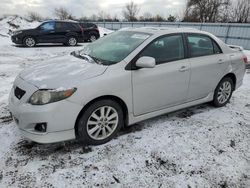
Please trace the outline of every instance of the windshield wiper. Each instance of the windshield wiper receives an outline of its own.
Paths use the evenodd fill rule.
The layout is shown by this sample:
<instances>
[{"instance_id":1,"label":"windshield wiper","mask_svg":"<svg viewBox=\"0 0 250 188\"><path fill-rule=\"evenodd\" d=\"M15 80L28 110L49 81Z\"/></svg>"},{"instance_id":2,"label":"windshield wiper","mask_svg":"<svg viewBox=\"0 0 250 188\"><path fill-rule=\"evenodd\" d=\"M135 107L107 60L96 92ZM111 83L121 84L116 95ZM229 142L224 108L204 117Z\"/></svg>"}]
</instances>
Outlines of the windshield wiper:
<instances>
[{"instance_id":1,"label":"windshield wiper","mask_svg":"<svg viewBox=\"0 0 250 188\"><path fill-rule=\"evenodd\" d=\"M94 62L98 64L102 64L102 60L99 59L95 57L91 56L87 54L78 54L82 57L84 57L90 61Z\"/></svg>"},{"instance_id":2,"label":"windshield wiper","mask_svg":"<svg viewBox=\"0 0 250 188\"><path fill-rule=\"evenodd\" d=\"M82 54L78 51L75 51L70 54L72 55L79 58L86 60L89 62L93 63L94 62L100 64L98 59L97 58L93 58L92 56L86 54Z\"/></svg>"}]
</instances>

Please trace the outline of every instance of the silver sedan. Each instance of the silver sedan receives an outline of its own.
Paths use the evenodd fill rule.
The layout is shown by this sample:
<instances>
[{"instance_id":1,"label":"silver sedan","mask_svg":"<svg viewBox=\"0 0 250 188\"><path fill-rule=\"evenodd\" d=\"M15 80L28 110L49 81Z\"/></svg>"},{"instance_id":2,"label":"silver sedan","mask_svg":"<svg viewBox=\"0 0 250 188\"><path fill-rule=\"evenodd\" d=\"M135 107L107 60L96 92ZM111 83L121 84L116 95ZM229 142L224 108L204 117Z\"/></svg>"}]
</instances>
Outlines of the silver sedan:
<instances>
[{"instance_id":1,"label":"silver sedan","mask_svg":"<svg viewBox=\"0 0 250 188\"><path fill-rule=\"evenodd\" d=\"M94 145L106 143L115 136L121 127L131 125L137 122L169 112L211 101L217 107L222 107L228 103L234 90L242 85L247 59L241 50L232 49L212 34L192 29L148 28L138 28L118 31L87 45L80 51L52 59L45 64L40 64L25 70L19 74L15 80L9 99L9 106L16 124L25 137L39 143L50 143L75 139L81 140L85 143Z\"/></svg>"}]
</instances>

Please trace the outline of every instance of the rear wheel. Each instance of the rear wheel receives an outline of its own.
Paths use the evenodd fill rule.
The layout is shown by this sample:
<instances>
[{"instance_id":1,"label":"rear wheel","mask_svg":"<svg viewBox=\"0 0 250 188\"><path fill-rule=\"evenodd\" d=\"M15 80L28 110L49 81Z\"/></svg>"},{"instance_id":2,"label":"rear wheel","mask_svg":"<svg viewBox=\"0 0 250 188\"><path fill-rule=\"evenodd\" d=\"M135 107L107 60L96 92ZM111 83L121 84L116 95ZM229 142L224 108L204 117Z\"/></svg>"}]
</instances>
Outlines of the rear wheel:
<instances>
[{"instance_id":1,"label":"rear wheel","mask_svg":"<svg viewBox=\"0 0 250 188\"><path fill-rule=\"evenodd\" d=\"M89 37L90 42L93 42L97 40L97 38L96 34L90 34L90 39Z\"/></svg>"},{"instance_id":2,"label":"rear wheel","mask_svg":"<svg viewBox=\"0 0 250 188\"><path fill-rule=\"evenodd\" d=\"M77 124L77 132L78 138L87 144L96 145L103 144L109 141L113 138L115 137L115 136L122 126L124 122L123 121L123 112L119 104L111 100L105 99L106 100L101 100L94 103L87 108L79 119L78 123Z\"/></svg>"},{"instance_id":3,"label":"rear wheel","mask_svg":"<svg viewBox=\"0 0 250 188\"><path fill-rule=\"evenodd\" d=\"M23 44L27 47L34 47L36 44L36 42L34 38L32 37L25 37L23 41Z\"/></svg>"},{"instance_id":4,"label":"rear wheel","mask_svg":"<svg viewBox=\"0 0 250 188\"><path fill-rule=\"evenodd\" d=\"M213 102L214 106L219 107L225 106L230 100L234 89L234 84L231 78L227 77L226 77L222 79L216 88L214 95L214 99Z\"/></svg>"},{"instance_id":5,"label":"rear wheel","mask_svg":"<svg viewBox=\"0 0 250 188\"><path fill-rule=\"evenodd\" d=\"M67 45L68 44L70 46L76 46L78 42L77 43L77 38L73 36L72 36L68 37Z\"/></svg>"}]
</instances>

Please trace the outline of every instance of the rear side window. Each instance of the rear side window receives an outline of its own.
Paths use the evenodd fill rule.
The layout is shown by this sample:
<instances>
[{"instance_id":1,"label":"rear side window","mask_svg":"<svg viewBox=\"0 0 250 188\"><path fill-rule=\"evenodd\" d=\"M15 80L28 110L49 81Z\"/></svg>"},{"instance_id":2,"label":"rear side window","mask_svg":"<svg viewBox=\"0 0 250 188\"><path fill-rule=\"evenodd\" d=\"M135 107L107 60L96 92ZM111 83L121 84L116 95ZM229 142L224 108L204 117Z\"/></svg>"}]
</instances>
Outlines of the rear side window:
<instances>
[{"instance_id":1,"label":"rear side window","mask_svg":"<svg viewBox=\"0 0 250 188\"><path fill-rule=\"evenodd\" d=\"M184 59L184 47L183 42L182 35L170 35L172 36L168 36L162 37L156 40L150 44L144 49L140 55L140 57L144 56L148 56L152 57L156 59L156 64L159 64L177 60Z\"/></svg>"},{"instance_id":2,"label":"rear side window","mask_svg":"<svg viewBox=\"0 0 250 188\"><path fill-rule=\"evenodd\" d=\"M188 42L188 44L190 57L197 57L211 55L221 53L221 49L219 47L210 37L202 35L192 35L194 34L187 36Z\"/></svg>"},{"instance_id":3,"label":"rear side window","mask_svg":"<svg viewBox=\"0 0 250 188\"><path fill-rule=\"evenodd\" d=\"M56 25L56 29L62 29L66 27L65 23L61 22L57 22Z\"/></svg>"}]
</instances>

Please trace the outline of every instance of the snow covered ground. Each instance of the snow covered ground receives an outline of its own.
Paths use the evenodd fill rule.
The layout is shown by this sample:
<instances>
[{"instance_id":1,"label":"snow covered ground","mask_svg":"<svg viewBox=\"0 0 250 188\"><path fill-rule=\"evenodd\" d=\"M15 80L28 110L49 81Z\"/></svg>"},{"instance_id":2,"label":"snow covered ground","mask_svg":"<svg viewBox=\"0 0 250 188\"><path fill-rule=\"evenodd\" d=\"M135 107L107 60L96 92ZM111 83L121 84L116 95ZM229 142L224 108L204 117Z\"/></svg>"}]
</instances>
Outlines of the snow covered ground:
<instances>
[{"instance_id":1,"label":"snow covered ground","mask_svg":"<svg viewBox=\"0 0 250 188\"><path fill-rule=\"evenodd\" d=\"M250 187L250 70L245 76L244 83L242 87L234 93L230 104L222 108L215 108L209 105L205 104L171 113L142 122L123 130L117 138L104 145L86 147L75 141L46 145L41 145L26 141L19 133L18 129L11 120L7 105L7 98L15 76L23 69L37 63L43 63L47 60L82 48L82 44L76 47L67 47L54 45L50 46L46 45L33 48L16 47L11 43L9 37L0 37L0 188L13 187L128 187L178 187L182 188L207 187L224 188L231 187L246 188Z\"/></svg>"}]
</instances>

